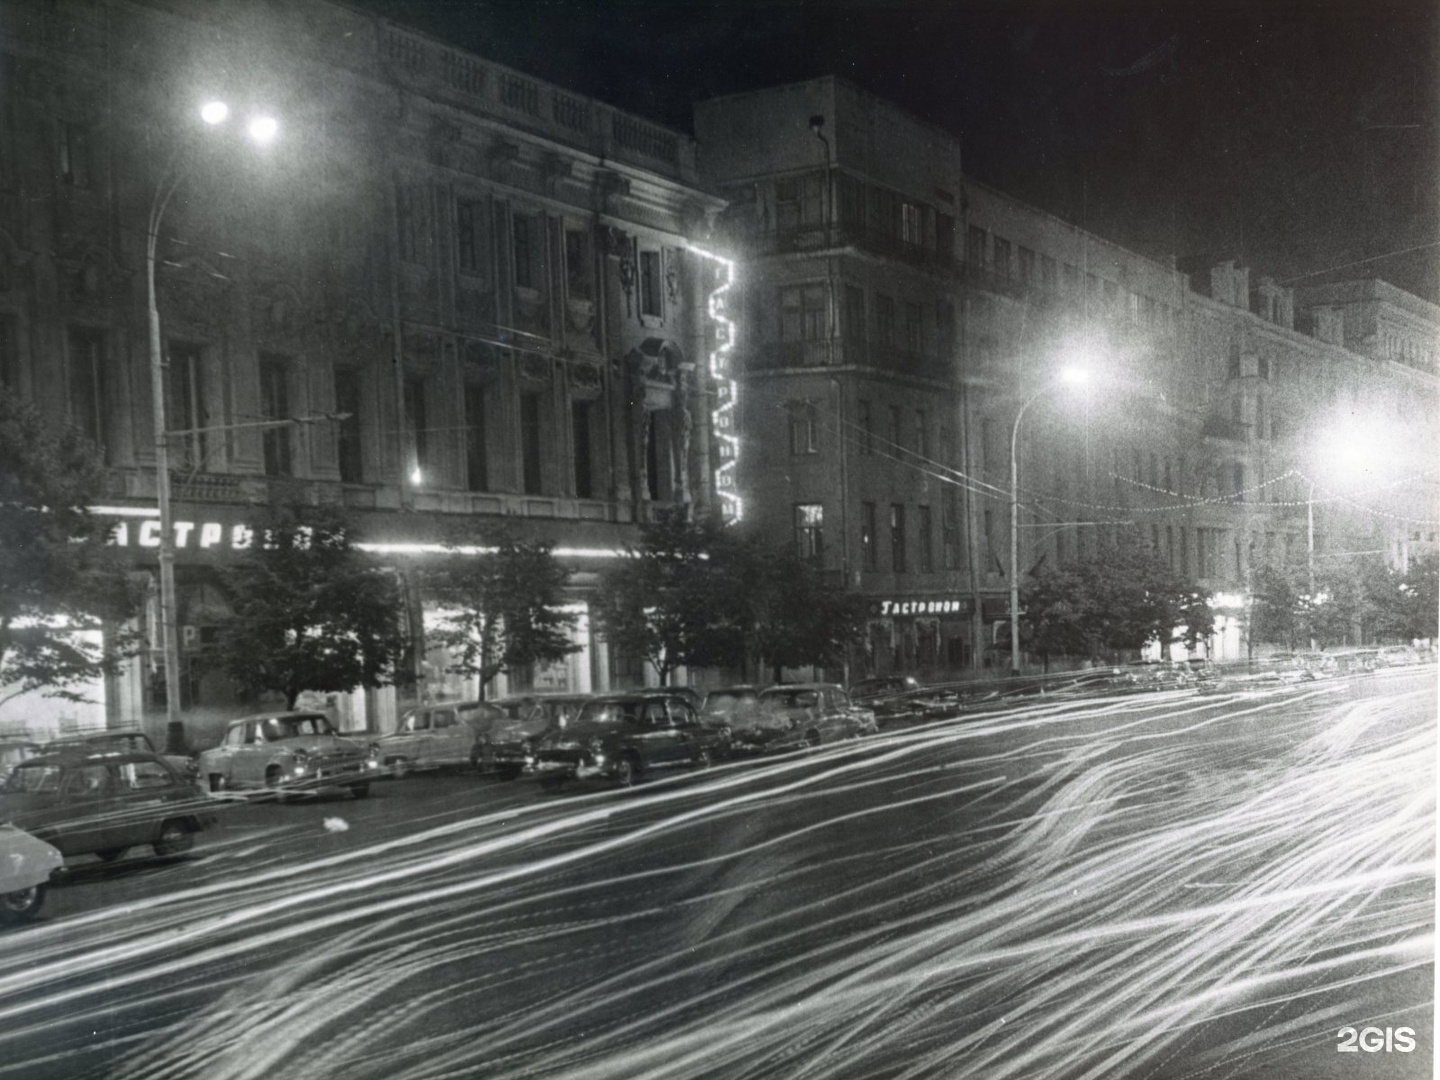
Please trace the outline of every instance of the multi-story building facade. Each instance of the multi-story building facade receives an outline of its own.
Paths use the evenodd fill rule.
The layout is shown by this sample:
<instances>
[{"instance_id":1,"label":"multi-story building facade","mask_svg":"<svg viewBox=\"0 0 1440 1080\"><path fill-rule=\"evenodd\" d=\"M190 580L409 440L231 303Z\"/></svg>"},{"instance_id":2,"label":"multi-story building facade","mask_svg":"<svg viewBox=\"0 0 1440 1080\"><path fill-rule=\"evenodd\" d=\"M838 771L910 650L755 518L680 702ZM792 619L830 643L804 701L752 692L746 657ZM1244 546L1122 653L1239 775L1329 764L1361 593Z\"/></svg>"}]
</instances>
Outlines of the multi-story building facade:
<instances>
[{"instance_id":1,"label":"multi-story building facade","mask_svg":"<svg viewBox=\"0 0 1440 1080\"><path fill-rule=\"evenodd\" d=\"M138 571L154 570L158 543L146 293L147 218L179 176L159 229L157 285L168 386L184 712L194 741L249 703L238 701L208 647L229 606L217 572L269 505L344 506L367 544L407 578L414 633L423 634L424 606L412 574L458 526L478 538L493 524L552 541L574 572L578 651L569 664L533 676L544 685L584 690L626 684L640 673L594 638L584 607L595 574L658 505L712 506L719 455L711 439L710 299L729 269L691 247L721 204L701 188L691 138L358 12L317 0L281 6L109 2L52 4L19 0L0 27L0 382L60 421L77 423L104 448L112 486L104 508ZM107 689L109 721L154 724L164 713L163 669L145 654ZM262 154L199 122L198 107L213 96L272 109L281 134ZM395 713L394 690L332 702L348 726L378 728ZM441 657L417 655L418 694L459 693Z\"/></svg>"},{"instance_id":2,"label":"multi-story building facade","mask_svg":"<svg viewBox=\"0 0 1440 1080\"><path fill-rule=\"evenodd\" d=\"M1314 546L1335 555L1434 541L1434 492L1400 483L1385 506L1367 502L1326 479L1323 450L1335 437L1337 412L1407 419L1413 473L1436 438L1435 307L1379 283L1353 283L1295 292L1228 262L1203 260L1183 269L1140 256L965 177L957 140L839 79L830 78L700 102L694 113L704 172L728 201L724 242L744 266L737 365L742 372L740 484L771 537L787 538L872 602L869 640L853 668L939 673L1007 662L1011 440L1017 459L1019 573L1083 557L1104 531L1133 529L1179 572L1219 597L1225 613L1210 646L1220 656L1242 651L1247 584L1262 561L1309 559ZM1054 381L1059 370L1074 363L1090 369L1092 385L1079 397ZM1313 547L1307 518L1318 506L1320 523Z\"/></svg>"}]
</instances>

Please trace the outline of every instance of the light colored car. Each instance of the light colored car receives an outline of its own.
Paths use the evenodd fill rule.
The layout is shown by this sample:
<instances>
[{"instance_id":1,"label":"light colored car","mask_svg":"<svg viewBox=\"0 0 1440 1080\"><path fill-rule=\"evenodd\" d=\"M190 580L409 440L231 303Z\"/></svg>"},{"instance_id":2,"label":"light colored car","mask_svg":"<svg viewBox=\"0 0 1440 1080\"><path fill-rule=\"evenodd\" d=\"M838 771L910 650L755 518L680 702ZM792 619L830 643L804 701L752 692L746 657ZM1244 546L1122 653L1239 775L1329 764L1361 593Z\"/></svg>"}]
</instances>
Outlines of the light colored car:
<instances>
[{"instance_id":1,"label":"light colored car","mask_svg":"<svg viewBox=\"0 0 1440 1080\"><path fill-rule=\"evenodd\" d=\"M199 754L199 777L212 793L230 790L271 790L279 794L297 791L314 791L324 788L346 788L357 798L368 796L371 781L379 775L379 764L365 746L336 732L327 717L320 713L297 712L261 714L231 721L220 744Z\"/></svg>"},{"instance_id":2,"label":"light colored car","mask_svg":"<svg viewBox=\"0 0 1440 1080\"><path fill-rule=\"evenodd\" d=\"M12 825L0 823L0 923L21 923L34 919L42 907L51 873L63 864L63 855L57 848Z\"/></svg>"},{"instance_id":3,"label":"light colored car","mask_svg":"<svg viewBox=\"0 0 1440 1080\"><path fill-rule=\"evenodd\" d=\"M396 730L371 744L372 752L382 766L398 778L410 771L471 764L475 759L478 742L491 725L505 715L491 703L476 701L427 704L408 709L402 716Z\"/></svg>"},{"instance_id":4,"label":"light colored car","mask_svg":"<svg viewBox=\"0 0 1440 1080\"><path fill-rule=\"evenodd\" d=\"M878 730L875 713L871 710L854 705L843 688L836 684L806 683L773 686L762 692L759 699L759 713L753 724L735 728L732 734L732 746L735 751L763 752L809 747L874 733Z\"/></svg>"},{"instance_id":5,"label":"light colored car","mask_svg":"<svg viewBox=\"0 0 1440 1080\"><path fill-rule=\"evenodd\" d=\"M92 853L109 862L133 846L150 846L159 857L178 855L193 846L195 834L215 823L212 806L194 782L180 775L159 755L141 752L78 753L73 751L36 757L17 765L0 789L0 820L8 821L60 850L65 857Z\"/></svg>"}]
</instances>

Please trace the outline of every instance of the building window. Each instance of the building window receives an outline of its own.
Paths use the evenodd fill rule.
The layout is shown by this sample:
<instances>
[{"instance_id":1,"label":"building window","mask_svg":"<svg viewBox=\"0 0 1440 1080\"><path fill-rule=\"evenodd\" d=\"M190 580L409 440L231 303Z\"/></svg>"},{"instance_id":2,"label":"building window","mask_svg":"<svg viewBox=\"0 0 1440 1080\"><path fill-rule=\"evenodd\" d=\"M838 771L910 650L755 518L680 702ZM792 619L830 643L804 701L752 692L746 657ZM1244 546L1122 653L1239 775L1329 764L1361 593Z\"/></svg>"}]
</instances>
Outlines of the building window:
<instances>
[{"instance_id":1,"label":"building window","mask_svg":"<svg viewBox=\"0 0 1440 1080\"><path fill-rule=\"evenodd\" d=\"M512 255L514 283L517 287L531 289L538 288L538 275L536 271L536 246L539 239L538 219L516 214L512 219Z\"/></svg>"},{"instance_id":2,"label":"building window","mask_svg":"<svg viewBox=\"0 0 1440 1080\"><path fill-rule=\"evenodd\" d=\"M942 516L944 569L949 570L960 570L961 566L959 499L957 489L952 485L946 485L943 490Z\"/></svg>"},{"instance_id":3,"label":"building window","mask_svg":"<svg viewBox=\"0 0 1440 1080\"><path fill-rule=\"evenodd\" d=\"M1035 252L1024 246L1019 246L1017 250L1018 254L1018 273L1020 282L1027 287L1036 285L1035 274Z\"/></svg>"},{"instance_id":4,"label":"building window","mask_svg":"<svg viewBox=\"0 0 1440 1080\"><path fill-rule=\"evenodd\" d=\"M814 404L806 402L791 402L788 406L790 450L793 455L805 455L818 453L818 410Z\"/></svg>"},{"instance_id":5,"label":"building window","mask_svg":"<svg viewBox=\"0 0 1440 1080\"><path fill-rule=\"evenodd\" d=\"M794 526L797 551L801 558L818 562L823 555L823 506L819 504L796 504L794 508Z\"/></svg>"},{"instance_id":6,"label":"building window","mask_svg":"<svg viewBox=\"0 0 1440 1080\"><path fill-rule=\"evenodd\" d=\"M876 537L876 504L872 502L862 502L861 507L860 536L861 560L863 569L872 572L878 569L878 557Z\"/></svg>"},{"instance_id":7,"label":"building window","mask_svg":"<svg viewBox=\"0 0 1440 1080\"><path fill-rule=\"evenodd\" d=\"M64 183L72 187L87 188L91 182L91 159L89 130L87 126L79 123L61 123L59 135L60 173Z\"/></svg>"},{"instance_id":8,"label":"building window","mask_svg":"<svg viewBox=\"0 0 1440 1080\"><path fill-rule=\"evenodd\" d=\"M905 202L901 204L901 238L904 243L918 247L923 246L924 240L922 225L922 214L921 207L913 203Z\"/></svg>"},{"instance_id":9,"label":"building window","mask_svg":"<svg viewBox=\"0 0 1440 1080\"><path fill-rule=\"evenodd\" d=\"M952 262L954 256L955 234L955 219L952 215L936 212L936 249L944 263Z\"/></svg>"},{"instance_id":10,"label":"building window","mask_svg":"<svg viewBox=\"0 0 1440 1080\"><path fill-rule=\"evenodd\" d=\"M905 508L904 504L891 504L891 538L892 568L895 573L906 573L906 561Z\"/></svg>"},{"instance_id":11,"label":"building window","mask_svg":"<svg viewBox=\"0 0 1440 1080\"><path fill-rule=\"evenodd\" d=\"M20 361L17 320L11 315L0 313L0 385L18 394L20 387Z\"/></svg>"},{"instance_id":12,"label":"building window","mask_svg":"<svg viewBox=\"0 0 1440 1080\"><path fill-rule=\"evenodd\" d=\"M263 355L259 362L261 419L268 421L289 421L292 417L289 395L289 362L283 357ZM288 423L282 426L262 428L262 447L265 475L275 477L287 477L293 475L292 454L292 428Z\"/></svg>"},{"instance_id":13,"label":"building window","mask_svg":"<svg viewBox=\"0 0 1440 1080\"><path fill-rule=\"evenodd\" d=\"M912 355L922 352L922 308L919 303L905 302L905 350Z\"/></svg>"},{"instance_id":14,"label":"building window","mask_svg":"<svg viewBox=\"0 0 1440 1080\"><path fill-rule=\"evenodd\" d=\"M823 224L824 173L813 173L803 176L779 180L776 185L776 218L778 228L783 231Z\"/></svg>"},{"instance_id":15,"label":"building window","mask_svg":"<svg viewBox=\"0 0 1440 1080\"><path fill-rule=\"evenodd\" d=\"M484 204L475 201L461 200L457 203L457 235L459 268L466 273L484 273L485 247L483 242Z\"/></svg>"},{"instance_id":16,"label":"building window","mask_svg":"<svg viewBox=\"0 0 1440 1080\"><path fill-rule=\"evenodd\" d=\"M207 463L207 441L205 428L208 422L205 401L202 353L198 346L169 342L166 418L169 431L186 433L176 436L171 446L179 451L177 463L190 470L203 470Z\"/></svg>"},{"instance_id":17,"label":"building window","mask_svg":"<svg viewBox=\"0 0 1440 1080\"><path fill-rule=\"evenodd\" d=\"M435 478L431 475L430 436L427 413L427 380L422 377L413 376L405 378L403 388L403 402L405 414L405 430L408 464L411 471L411 483L432 483Z\"/></svg>"},{"instance_id":18,"label":"building window","mask_svg":"<svg viewBox=\"0 0 1440 1080\"><path fill-rule=\"evenodd\" d=\"M103 331L86 327L71 327L69 331L69 398L71 421L85 436L103 447L106 441L106 417L105 340Z\"/></svg>"},{"instance_id":19,"label":"building window","mask_svg":"<svg viewBox=\"0 0 1440 1080\"><path fill-rule=\"evenodd\" d=\"M473 492L482 492L490 490L488 470L487 423L486 407L487 403L487 389L481 384L467 383L464 388L464 402L466 477L467 489Z\"/></svg>"},{"instance_id":20,"label":"building window","mask_svg":"<svg viewBox=\"0 0 1440 1080\"><path fill-rule=\"evenodd\" d=\"M917 410L915 415L916 425L915 452L923 461L928 461L930 454L930 447L927 414L922 410Z\"/></svg>"},{"instance_id":21,"label":"building window","mask_svg":"<svg viewBox=\"0 0 1440 1080\"><path fill-rule=\"evenodd\" d=\"M362 376L358 367L335 367L333 376L335 409L340 415L337 430L337 455L340 480L346 483L362 483L363 478Z\"/></svg>"},{"instance_id":22,"label":"building window","mask_svg":"<svg viewBox=\"0 0 1440 1080\"><path fill-rule=\"evenodd\" d=\"M1011 259L1011 242L996 235L993 242L994 273L1002 279L1008 279L1012 276Z\"/></svg>"},{"instance_id":23,"label":"building window","mask_svg":"<svg viewBox=\"0 0 1440 1080\"><path fill-rule=\"evenodd\" d=\"M826 340L826 315L825 290L823 285L788 286L780 290L780 307L781 313L780 340L787 343Z\"/></svg>"},{"instance_id":24,"label":"building window","mask_svg":"<svg viewBox=\"0 0 1440 1080\"><path fill-rule=\"evenodd\" d=\"M1237 462L1232 465L1232 494L1236 501L1243 501L1245 492L1245 465Z\"/></svg>"},{"instance_id":25,"label":"building window","mask_svg":"<svg viewBox=\"0 0 1440 1080\"><path fill-rule=\"evenodd\" d=\"M567 229L565 234L566 250L566 270L568 294L571 299L591 301L594 297L594 269L591 254L591 239L588 231L581 229Z\"/></svg>"},{"instance_id":26,"label":"building window","mask_svg":"<svg viewBox=\"0 0 1440 1080\"><path fill-rule=\"evenodd\" d=\"M862 454L872 454L874 450L874 425L871 401L862 399L857 401L858 424L860 431L860 442Z\"/></svg>"},{"instance_id":27,"label":"building window","mask_svg":"<svg viewBox=\"0 0 1440 1080\"><path fill-rule=\"evenodd\" d=\"M642 315L657 317L663 316L663 282L661 262L661 253L657 251L641 251L640 256L640 310Z\"/></svg>"},{"instance_id":28,"label":"building window","mask_svg":"<svg viewBox=\"0 0 1440 1080\"><path fill-rule=\"evenodd\" d=\"M594 496L593 485L591 441L591 419L592 407L589 401L573 401L571 409L575 493L578 498L589 499Z\"/></svg>"},{"instance_id":29,"label":"building window","mask_svg":"<svg viewBox=\"0 0 1440 1080\"><path fill-rule=\"evenodd\" d=\"M896 342L896 314L894 298L883 294L877 294L875 298L877 339L884 346L894 346Z\"/></svg>"},{"instance_id":30,"label":"building window","mask_svg":"<svg viewBox=\"0 0 1440 1080\"><path fill-rule=\"evenodd\" d=\"M408 183L400 186L397 191L397 207L400 233L399 242L401 258L407 262L424 263L429 261L432 232L430 211L431 205L430 191L427 185L420 183Z\"/></svg>"},{"instance_id":31,"label":"building window","mask_svg":"<svg viewBox=\"0 0 1440 1080\"><path fill-rule=\"evenodd\" d=\"M1003 573L1003 568L999 562L994 539L994 512L987 508L983 513L982 527L985 550L985 560L984 573Z\"/></svg>"},{"instance_id":32,"label":"building window","mask_svg":"<svg viewBox=\"0 0 1440 1080\"><path fill-rule=\"evenodd\" d=\"M966 262L975 267L982 268L986 265L986 260L988 241L988 232L979 226L971 225L966 228L966 250L965 254Z\"/></svg>"},{"instance_id":33,"label":"building window","mask_svg":"<svg viewBox=\"0 0 1440 1080\"><path fill-rule=\"evenodd\" d=\"M859 286L845 285L845 297L844 320L845 334L848 339L859 342L866 338L864 291Z\"/></svg>"},{"instance_id":34,"label":"building window","mask_svg":"<svg viewBox=\"0 0 1440 1080\"><path fill-rule=\"evenodd\" d=\"M890 444L890 452L897 454L903 449L902 409L898 406L891 406L888 411L889 421L888 440Z\"/></svg>"},{"instance_id":35,"label":"building window","mask_svg":"<svg viewBox=\"0 0 1440 1080\"><path fill-rule=\"evenodd\" d=\"M932 534L932 523L931 508L926 505L920 505L917 509L918 568L920 572L927 573L933 570Z\"/></svg>"},{"instance_id":36,"label":"building window","mask_svg":"<svg viewBox=\"0 0 1440 1080\"><path fill-rule=\"evenodd\" d=\"M522 481L524 494L543 495L541 397L538 392L525 392L520 395L520 429L522 456Z\"/></svg>"},{"instance_id":37,"label":"building window","mask_svg":"<svg viewBox=\"0 0 1440 1080\"><path fill-rule=\"evenodd\" d=\"M937 303L937 335L942 359L948 359L953 356L956 343L956 326L955 307L952 301L945 299L940 299Z\"/></svg>"}]
</instances>

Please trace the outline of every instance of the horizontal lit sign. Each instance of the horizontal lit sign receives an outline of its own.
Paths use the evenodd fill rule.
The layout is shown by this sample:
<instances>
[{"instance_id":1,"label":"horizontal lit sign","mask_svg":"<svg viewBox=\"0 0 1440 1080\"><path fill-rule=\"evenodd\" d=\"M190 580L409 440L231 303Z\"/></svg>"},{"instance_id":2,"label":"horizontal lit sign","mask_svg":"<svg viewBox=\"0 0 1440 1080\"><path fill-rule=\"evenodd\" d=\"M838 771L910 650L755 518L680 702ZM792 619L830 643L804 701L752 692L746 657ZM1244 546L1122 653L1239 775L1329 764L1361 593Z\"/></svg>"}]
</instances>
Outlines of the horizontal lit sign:
<instances>
[{"instance_id":1,"label":"horizontal lit sign","mask_svg":"<svg viewBox=\"0 0 1440 1080\"><path fill-rule=\"evenodd\" d=\"M951 599L881 600L878 604L878 611L881 616L969 614L973 611L972 601L968 599Z\"/></svg>"},{"instance_id":2,"label":"horizontal lit sign","mask_svg":"<svg viewBox=\"0 0 1440 1080\"><path fill-rule=\"evenodd\" d=\"M225 525L219 522L172 521L176 550L190 547L241 550L249 548L253 541L253 530L247 525ZM158 517L140 521L132 531L130 522L122 521L115 526L111 539L114 545L124 547L158 548L161 543L160 523Z\"/></svg>"}]
</instances>

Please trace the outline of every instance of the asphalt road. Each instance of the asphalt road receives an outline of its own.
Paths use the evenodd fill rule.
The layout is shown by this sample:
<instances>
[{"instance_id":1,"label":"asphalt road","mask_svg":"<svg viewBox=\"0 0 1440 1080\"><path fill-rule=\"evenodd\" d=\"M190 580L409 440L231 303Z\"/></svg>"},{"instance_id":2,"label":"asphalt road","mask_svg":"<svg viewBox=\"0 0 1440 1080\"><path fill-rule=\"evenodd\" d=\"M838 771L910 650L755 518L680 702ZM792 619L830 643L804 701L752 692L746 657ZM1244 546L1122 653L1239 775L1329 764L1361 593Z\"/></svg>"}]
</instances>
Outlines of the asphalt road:
<instances>
[{"instance_id":1,"label":"asphalt road","mask_svg":"<svg viewBox=\"0 0 1440 1080\"><path fill-rule=\"evenodd\" d=\"M1237 695L1158 694L1098 700L1045 700L780 758L673 775L624 792L598 787L552 792L533 784L432 773L374 786L372 797L222 805L219 825L182 859L129 858L110 866L77 859L51 893L41 922L0 936L0 1077L411 1078L470 1077L716 1078L1085 1077L1430 1077L1432 1070L1436 682L1434 668ZM1414 1050L1340 1051L1344 1027L1413 1028Z\"/></svg>"}]
</instances>

